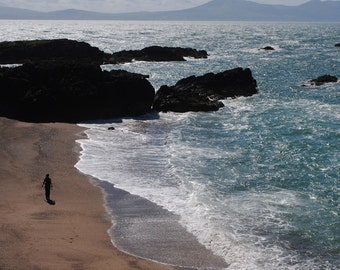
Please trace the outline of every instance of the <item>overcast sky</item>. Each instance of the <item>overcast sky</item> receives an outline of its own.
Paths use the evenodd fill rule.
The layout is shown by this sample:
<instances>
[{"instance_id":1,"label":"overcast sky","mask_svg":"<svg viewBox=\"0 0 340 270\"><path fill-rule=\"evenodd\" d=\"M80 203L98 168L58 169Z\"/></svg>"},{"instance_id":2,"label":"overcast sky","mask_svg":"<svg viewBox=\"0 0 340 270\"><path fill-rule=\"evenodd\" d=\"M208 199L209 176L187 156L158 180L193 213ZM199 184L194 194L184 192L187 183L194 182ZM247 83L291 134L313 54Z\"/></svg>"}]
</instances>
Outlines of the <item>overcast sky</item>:
<instances>
[{"instance_id":1,"label":"overcast sky","mask_svg":"<svg viewBox=\"0 0 340 270\"><path fill-rule=\"evenodd\" d=\"M210 1L208 0L0 0L0 5L5 6L16 7L35 10L46 11L51 11L71 8L112 13L124 12L143 11L173 10L188 8L200 5ZM309 0L251 0L258 3L271 4L298 5L306 2Z\"/></svg>"}]
</instances>

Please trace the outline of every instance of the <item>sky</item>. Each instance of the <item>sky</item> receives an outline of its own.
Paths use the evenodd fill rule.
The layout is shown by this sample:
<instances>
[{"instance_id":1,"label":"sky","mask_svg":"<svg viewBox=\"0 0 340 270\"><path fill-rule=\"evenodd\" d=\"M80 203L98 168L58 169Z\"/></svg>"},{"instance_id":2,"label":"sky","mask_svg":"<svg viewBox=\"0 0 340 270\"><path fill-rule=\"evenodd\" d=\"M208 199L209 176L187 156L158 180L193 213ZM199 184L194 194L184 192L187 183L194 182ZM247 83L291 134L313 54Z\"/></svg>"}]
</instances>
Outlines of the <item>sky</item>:
<instances>
[{"instance_id":1,"label":"sky","mask_svg":"<svg viewBox=\"0 0 340 270\"><path fill-rule=\"evenodd\" d=\"M44 11L52 11L73 8L78 9L111 13L145 11L173 10L189 8L209 2L211 0L0 0L0 6L5 6ZM255 2L266 4L299 5L308 1L309 0L251 0Z\"/></svg>"}]
</instances>

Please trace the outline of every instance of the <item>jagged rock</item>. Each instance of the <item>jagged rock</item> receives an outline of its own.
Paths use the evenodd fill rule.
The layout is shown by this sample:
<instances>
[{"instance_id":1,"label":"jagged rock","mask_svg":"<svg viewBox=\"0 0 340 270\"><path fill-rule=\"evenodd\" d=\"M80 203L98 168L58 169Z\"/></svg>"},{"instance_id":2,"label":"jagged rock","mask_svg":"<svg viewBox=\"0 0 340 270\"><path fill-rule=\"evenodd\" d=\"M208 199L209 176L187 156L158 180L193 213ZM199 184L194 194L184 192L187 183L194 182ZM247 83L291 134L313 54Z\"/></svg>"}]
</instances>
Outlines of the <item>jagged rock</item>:
<instances>
[{"instance_id":1,"label":"jagged rock","mask_svg":"<svg viewBox=\"0 0 340 270\"><path fill-rule=\"evenodd\" d=\"M315 79L313 79L310 81L311 85L315 85L318 86L322 85L326 83L335 83L339 80L338 79L336 76L328 75L324 75L322 76L321 76Z\"/></svg>"},{"instance_id":2,"label":"jagged rock","mask_svg":"<svg viewBox=\"0 0 340 270\"><path fill-rule=\"evenodd\" d=\"M0 42L0 64L5 64L22 63L20 64L44 61L74 61L94 64L99 65L103 63L104 52L100 51L98 48L90 46L88 43L65 39L54 39L52 40L39 40L17 41L10 41Z\"/></svg>"},{"instance_id":3,"label":"jagged rock","mask_svg":"<svg viewBox=\"0 0 340 270\"><path fill-rule=\"evenodd\" d=\"M14 68L0 68L0 115L11 118L34 122L51 122L55 121L68 122L77 122L86 120L103 119L125 116L132 116L144 114L150 111L155 93L154 89L144 75L130 73L125 71L102 71L100 67L91 64L58 61L60 62L43 62L28 64Z\"/></svg>"},{"instance_id":4,"label":"jagged rock","mask_svg":"<svg viewBox=\"0 0 340 270\"><path fill-rule=\"evenodd\" d=\"M104 62L108 64L115 64L131 62L135 60L136 61L185 61L184 57L203 58L207 58L208 56L207 52L203 50L198 50L189 48L169 47L152 46L139 50L132 50L126 51L126 50L114 53L111 55L107 54L105 58Z\"/></svg>"},{"instance_id":5,"label":"jagged rock","mask_svg":"<svg viewBox=\"0 0 340 270\"><path fill-rule=\"evenodd\" d=\"M241 96L250 96L258 93L256 80L253 79L250 69L236 68L234 69L225 71L217 74L209 73L199 77L193 76L180 80L175 86L163 86L157 91L154 102L153 109L159 111L167 112L168 111L180 112L195 111L215 111L224 106L220 100L225 99L229 97L233 98Z\"/></svg>"}]
</instances>

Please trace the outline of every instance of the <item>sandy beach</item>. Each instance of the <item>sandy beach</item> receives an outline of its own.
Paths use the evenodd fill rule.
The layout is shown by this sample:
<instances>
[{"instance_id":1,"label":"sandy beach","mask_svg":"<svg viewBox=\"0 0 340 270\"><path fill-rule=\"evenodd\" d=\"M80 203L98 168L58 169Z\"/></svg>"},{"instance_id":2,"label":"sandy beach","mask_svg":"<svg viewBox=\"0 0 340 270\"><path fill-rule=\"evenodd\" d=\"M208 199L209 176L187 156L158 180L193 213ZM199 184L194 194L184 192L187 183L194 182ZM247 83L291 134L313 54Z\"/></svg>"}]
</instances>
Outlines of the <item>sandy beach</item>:
<instances>
[{"instance_id":1,"label":"sandy beach","mask_svg":"<svg viewBox=\"0 0 340 270\"><path fill-rule=\"evenodd\" d=\"M0 184L1 188L0 213L1 217L0 226L0 269L36 269L56 269L60 270L81 269L171 269L171 267L140 259L121 252L113 247L107 232L111 225L107 217L103 204L103 198L101 190L90 183L88 177L80 173L74 166L78 159L79 147L74 141L82 136L82 129L76 125L55 123L49 124L36 124L26 123L0 118ZM48 172L53 184L51 199L56 201L56 205L51 205L46 202L42 182Z\"/></svg>"}]
</instances>

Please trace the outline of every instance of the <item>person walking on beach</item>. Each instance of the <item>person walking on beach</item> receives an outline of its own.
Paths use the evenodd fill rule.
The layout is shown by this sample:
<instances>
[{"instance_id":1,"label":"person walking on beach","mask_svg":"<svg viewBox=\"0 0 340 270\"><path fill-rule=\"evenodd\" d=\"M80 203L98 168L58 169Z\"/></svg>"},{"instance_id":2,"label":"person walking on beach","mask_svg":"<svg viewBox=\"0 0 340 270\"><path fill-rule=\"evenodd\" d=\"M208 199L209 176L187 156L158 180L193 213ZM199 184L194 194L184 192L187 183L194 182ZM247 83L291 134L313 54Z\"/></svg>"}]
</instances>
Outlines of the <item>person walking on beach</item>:
<instances>
[{"instance_id":1,"label":"person walking on beach","mask_svg":"<svg viewBox=\"0 0 340 270\"><path fill-rule=\"evenodd\" d=\"M50 191L53 186L52 187L52 182L50 176L49 178L49 174L46 174L46 178L45 176L42 186L43 187L45 187L45 195L46 199L48 202L51 201L50 198Z\"/></svg>"}]
</instances>

